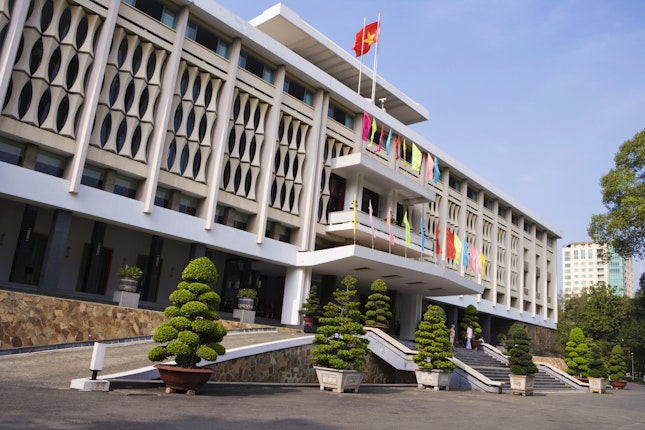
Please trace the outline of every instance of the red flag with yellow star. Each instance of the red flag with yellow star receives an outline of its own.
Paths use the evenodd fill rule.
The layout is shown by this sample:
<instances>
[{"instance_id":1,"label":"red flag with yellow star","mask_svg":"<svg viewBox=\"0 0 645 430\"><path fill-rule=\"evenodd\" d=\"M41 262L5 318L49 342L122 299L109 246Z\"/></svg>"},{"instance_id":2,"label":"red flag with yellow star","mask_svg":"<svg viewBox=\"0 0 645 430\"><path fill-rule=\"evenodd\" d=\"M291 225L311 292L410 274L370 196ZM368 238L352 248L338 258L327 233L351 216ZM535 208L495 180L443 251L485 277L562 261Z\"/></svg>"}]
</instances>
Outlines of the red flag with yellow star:
<instances>
[{"instance_id":1,"label":"red flag with yellow star","mask_svg":"<svg viewBox=\"0 0 645 430\"><path fill-rule=\"evenodd\" d=\"M356 36L355 43L353 48L356 54L357 58L370 51L371 45L377 42L378 34L378 29L379 25L378 21L368 24L357 33Z\"/></svg>"}]
</instances>

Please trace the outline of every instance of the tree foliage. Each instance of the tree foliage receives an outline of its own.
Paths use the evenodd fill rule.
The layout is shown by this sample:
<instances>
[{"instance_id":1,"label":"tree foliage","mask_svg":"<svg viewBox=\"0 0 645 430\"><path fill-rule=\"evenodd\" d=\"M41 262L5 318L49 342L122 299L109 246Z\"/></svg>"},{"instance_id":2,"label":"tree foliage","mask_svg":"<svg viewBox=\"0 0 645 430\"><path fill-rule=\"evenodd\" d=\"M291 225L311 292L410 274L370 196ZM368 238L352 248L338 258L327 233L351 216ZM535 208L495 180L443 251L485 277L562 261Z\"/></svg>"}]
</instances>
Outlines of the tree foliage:
<instances>
[{"instance_id":1,"label":"tree foliage","mask_svg":"<svg viewBox=\"0 0 645 430\"><path fill-rule=\"evenodd\" d=\"M337 287L333 294L333 300L323 306L323 317L319 317L319 324L313 342L316 346L312 352L312 361L317 366L325 367L342 370L354 370L361 371L365 369L367 355L369 351L367 346L369 342L365 336L366 332L363 325L364 317L360 310L360 303L357 298L356 279L348 275L341 282L342 286Z\"/></svg>"},{"instance_id":2,"label":"tree foliage","mask_svg":"<svg viewBox=\"0 0 645 430\"><path fill-rule=\"evenodd\" d=\"M611 349L611 354L608 361L608 365L609 375L612 380L625 380L626 376L627 364L626 364L624 352L620 345L616 345Z\"/></svg>"},{"instance_id":3,"label":"tree foliage","mask_svg":"<svg viewBox=\"0 0 645 430\"><path fill-rule=\"evenodd\" d=\"M645 129L621 145L614 159L616 166L601 178L602 196L602 201L608 212L604 214L593 214L587 232L595 242L609 244L620 256L645 258Z\"/></svg>"},{"instance_id":4,"label":"tree foliage","mask_svg":"<svg viewBox=\"0 0 645 430\"><path fill-rule=\"evenodd\" d=\"M466 333L469 326L473 329L473 339L480 339L482 336L482 330L481 326L479 322L478 312L477 308L473 305L468 305L465 309L463 318L460 324L460 331L461 339L466 339Z\"/></svg>"},{"instance_id":5,"label":"tree foliage","mask_svg":"<svg viewBox=\"0 0 645 430\"><path fill-rule=\"evenodd\" d=\"M437 369L449 372L453 372L456 366L450 359L453 355L452 351L454 347L449 338L449 330L445 323L445 313L440 306L429 304L416 332L417 354L413 356L413 360L420 368L429 369Z\"/></svg>"},{"instance_id":6,"label":"tree foliage","mask_svg":"<svg viewBox=\"0 0 645 430\"><path fill-rule=\"evenodd\" d=\"M381 279L376 279L371 285L371 293L368 297L365 307L366 325L377 325L386 327L389 327L389 323L392 313L390 310L390 298L387 294L387 284Z\"/></svg>"},{"instance_id":7,"label":"tree foliage","mask_svg":"<svg viewBox=\"0 0 645 430\"><path fill-rule=\"evenodd\" d=\"M589 369L588 364L590 353L590 351L583 332L580 328L577 327L572 329L569 336L569 340L566 344L564 360L567 365L566 371L568 374L580 377L586 377Z\"/></svg>"},{"instance_id":8,"label":"tree foliage","mask_svg":"<svg viewBox=\"0 0 645 430\"><path fill-rule=\"evenodd\" d=\"M533 362L530 352L530 338L526 330L514 328L513 333L509 333L509 337L513 338L513 344L509 351L510 372L515 375L530 375L538 372L537 366Z\"/></svg>"}]
</instances>

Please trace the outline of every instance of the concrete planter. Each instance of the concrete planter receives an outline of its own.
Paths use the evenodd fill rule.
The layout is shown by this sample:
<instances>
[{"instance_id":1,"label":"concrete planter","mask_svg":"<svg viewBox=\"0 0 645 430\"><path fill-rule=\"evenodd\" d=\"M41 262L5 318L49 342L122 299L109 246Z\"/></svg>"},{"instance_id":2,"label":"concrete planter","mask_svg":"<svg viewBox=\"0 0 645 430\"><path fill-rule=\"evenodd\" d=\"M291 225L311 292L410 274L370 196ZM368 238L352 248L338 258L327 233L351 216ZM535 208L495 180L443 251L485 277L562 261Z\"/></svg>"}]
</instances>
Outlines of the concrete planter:
<instances>
[{"instance_id":1,"label":"concrete planter","mask_svg":"<svg viewBox=\"0 0 645 430\"><path fill-rule=\"evenodd\" d=\"M511 374L509 375L511 386L511 393L525 396L529 395L533 395L534 387L535 375L517 375Z\"/></svg>"},{"instance_id":2,"label":"concrete planter","mask_svg":"<svg viewBox=\"0 0 645 430\"><path fill-rule=\"evenodd\" d=\"M602 394L605 393L606 387L606 379L604 378L595 378L592 377L588 378L589 387L589 391L592 393L598 393Z\"/></svg>"},{"instance_id":3,"label":"concrete planter","mask_svg":"<svg viewBox=\"0 0 645 430\"><path fill-rule=\"evenodd\" d=\"M418 386L418 388L423 389L427 387L433 387L434 391L438 391L442 388L449 391L449 387L451 374L439 369L416 369L415 374Z\"/></svg>"},{"instance_id":4,"label":"concrete planter","mask_svg":"<svg viewBox=\"0 0 645 430\"><path fill-rule=\"evenodd\" d=\"M314 366L320 386L320 390L330 389L332 391L338 393L342 393L348 390L352 390L353 392L357 392L363 379L365 372L352 370L341 370L329 368Z\"/></svg>"}]
</instances>

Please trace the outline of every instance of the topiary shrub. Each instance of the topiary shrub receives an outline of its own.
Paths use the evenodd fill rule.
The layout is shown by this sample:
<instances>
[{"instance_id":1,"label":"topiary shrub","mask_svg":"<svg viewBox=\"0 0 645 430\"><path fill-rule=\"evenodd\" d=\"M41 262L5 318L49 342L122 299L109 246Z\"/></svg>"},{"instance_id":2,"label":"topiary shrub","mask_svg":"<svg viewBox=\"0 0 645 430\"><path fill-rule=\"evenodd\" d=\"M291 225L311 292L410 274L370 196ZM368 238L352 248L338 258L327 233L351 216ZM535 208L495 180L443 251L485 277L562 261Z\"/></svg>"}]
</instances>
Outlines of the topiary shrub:
<instances>
[{"instance_id":1,"label":"topiary shrub","mask_svg":"<svg viewBox=\"0 0 645 430\"><path fill-rule=\"evenodd\" d=\"M473 331L473 339L480 339L482 336L482 329L479 323L478 312L477 308L473 305L468 305L465 309L464 315L461 323L460 324L460 331L461 339L466 339L466 332L469 325Z\"/></svg>"},{"instance_id":2,"label":"topiary shrub","mask_svg":"<svg viewBox=\"0 0 645 430\"><path fill-rule=\"evenodd\" d=\"M317 285L311 285L306 301L303 304L301 309L298 310L299 314L305 316L313 318L316 320L321 316L320 300L318 296Z\"/></svg>"},{"instance_id":3,"label":"topiary shrub","mask_svg":"<svg viewBox=\"0 0 645 430\"><path fill-rule=\"evenodd\" d=\"M349 370L364 371L366 364L366 357L369 351L367 347L369 340L365 337L366 332L363 325L364 317L359 309L360 304L357 298L356 279L348 275L343 280L340 286L334 291L332 301L323 306L323 316L319 318L319 324L313 342L316 345L312 351L312 362L317 366L343 370Z\"/></svg>"},{"instance_id":4,"label":"topiary shrub","mask_svg":"<svg viewBox=\"0 0 645 430\"><path fill-rule=\"evenodd\" d=\"M438 369L447 372L452 372L456 367L454 363L449 359L453 357L453 345L450 341L449 336L449 330L445 323L446 316L442 308L436 305L429 304L416 332L417 354L413 356L413 360L420 368L427 369Z\"/></svg>"},{"instance_id":5,"label":"topiary shrub","mask_svg":"<svg viewBox=\"0 0 645 430\"><path fill-rule=\"evenodd\" d=\"M588 376L588 366L589 354L590 352L582 329L576 327L571 330L569 335L569 339L565 347L564 360L567 366L566 373L579 377L584 377Z\"/></svg>"},{"instance_id":6,"label":"topiary shrub","mask_svg":"<svg viewBox=\"0 0 645 430\"><path fill-rule=\"evenodd\" d=\"M588 364L588 376L591 378L607 378L609 372L607 367L604 361L602 356L602 352L601 348L597 345L593 345L590 349L590 358Z\"/></svg>"},{"instance_id":7,"label":"topiary shrub","mask_svg":"<svg viewBox=\"0 0 645 430\"><path fill-rule=\"evenodd\" d=\"M533 362L530 352L530 339L528 333L524 328L521 329L510 327L508 337L511 338L513 343L508 345L510 346L509 354L510 372L515 375L531 375L538 372L537 366Z\"/></svg>"},{"instance_id":8,"label":"topiary shrub","mask_svg":"<svg viewBox=\"0 0 645 430\"><path fill-rule=\"evenodd\" d=\"M214 265L207 257L201 257L190 262L182 273L182 280L169 297L171 304L163 312L170 320L159 325L152 338L155 342L163 344L153 347L148 354L148 359L154 362L162 361L174 356L177 366L185 368L195 368L200 359L215 361L219 355L225 354L225 349L220 343L226 334L226 329L221 323L215 322L221 319L219 314L214 309L220 302L220 296L211 289L210 284L216 282L218 274Z\"/></svg>"},{"instance_id":9,"label":"topiary shrub","mask_svg":"<svg viewBox=\"0 0 645 430\"><path fill-rule=\"evenodd\" d=\"M366 325L371 325L382 326L388 329L389 325L389 321L392 316L392 312L390 310L390 298L387 294L387 284L381 279L376 279L371 285L371 290L372 294L369 295L365 306Z\"/></svg>"},{"instance_id":10,"label":"topiary shrub","mask_svg":"<svg viewBox=\"0 0 645 430\"><path fill-rule=\"evenodd\" d=\"M608 363L608 368L610 379L613 381L621 381L626 380L626 376L627 366L625 358L623 349L620 345L616 345L612 348Z\"/></svg>"}]
</instances>

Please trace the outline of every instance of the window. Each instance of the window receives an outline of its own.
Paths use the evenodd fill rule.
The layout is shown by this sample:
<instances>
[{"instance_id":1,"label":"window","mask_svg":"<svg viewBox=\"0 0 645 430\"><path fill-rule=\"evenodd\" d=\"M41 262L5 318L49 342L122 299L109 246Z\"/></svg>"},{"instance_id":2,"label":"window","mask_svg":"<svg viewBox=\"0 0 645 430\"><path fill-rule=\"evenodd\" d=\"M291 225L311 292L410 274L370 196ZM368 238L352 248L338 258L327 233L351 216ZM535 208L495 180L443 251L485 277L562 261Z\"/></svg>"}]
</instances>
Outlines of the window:
<instances>
[{"instance_id":1,"label":"window","mask_svg":"<svg viewBox=\"0 0 645 430\"><path fill-rule=\"evenodd\" d=\"M467 189L467 197L472 200L476 202L478 201L478 191L468 186Z\"/></svg>"},{"instance_id":2,"label":"window","mask_svg":"<svg viewBox=\"0 0 645 430\"><path fill-rule=\"evenodd\" d=\"M230 44L206 28L192 21L189 21L186 31L186 37L193 40L198 43L225 58L229 58L230 50Z\"/></svg>"},{"instance_id":3,"label":"window","mask_svg":"<svg viewBox=\"0 0 645 430\"><path fill-rule=\"evenodd\" d=\"M270 83L274 85L275 74L275 70L267 65L257 58L250 54L244 51L240 52L239 66Z\"/></svg>"},{"instance_id":4,"label":"window","mask_svg":"<svg viewBox=\"0 0 645 430\"><path fill-rule=\"evenodd\" d=\"M170 190L158 187L156 191L154 204L161 207L165 208L169 208L170 202L170 194L171 194Z\"/></svg>"},{"instance_id":5,"label":"window","mask_svg":"<svg viewBox=\"0 0 645 430\"><path fill-rule=\"evenodd\" d=\"M64 170L66 163L66 159L62 156L40 150L37 155L36 162L34 170L54 176L61 177L63 176Z\"/></svg>"},{"instance_id":6,"label":"window","mask_svg":"<svg viewBox=\"0 0 645 430\"><path fill-rule=\"evenodd\" d=\"M194 197L182 195L180 199L179 212L194 216L197 213L198 199Z\"/></svg>"},{"instance_id":7,"label":"window","mask_svg":"<svg viewBox=\"0 0 645 430\"><path fill-rule=\"evenodd\" d=\"M487 196L484 196L484 207L492 211L493 209L493 200Z\"/></svg>"},{"instance_id":8,"label":"window","mask_svg":"<svg viewBox=\"0 0 645 430\"><path fill-rule=\"evenodd\" d=\"M328 116L329 117L342 124L348 128L353 129L354 127L354 116L349 113L333 103L329 103Z\"/></svg>"},{"instance_id":9,"label":"window","mask_svg":"<svg viewBox=\"0 0 645 430\"><path fill-rule=\"evenodd\" d=\"M177 10L169 6L158 0L124 0L125 3L129 4L144 13L166 25L172 28L176 27Z\"/></svg>"},{"instance_id":10,"label":"window","mask_svg":"<svg viewBox=\"0 0 645 430\"><path fill-rule=\"evenodd\" d=\"M505 219L506 218L506 214L507 212L505 208L501 206L498 206L498 216Z\"/></svg>"},{"instance_id":11,"label":"window","mask_svg":"<svg viewBox=\"0 0 645 430\"><path fill-rule=\"evenodd\" d=\"M518 226L519 226L519 217L517 215L513 214L512 213L511 220L512 224Z\"/></svg>"},{"instance_id":12,"label":"window","mask_svg":"<svg viewBox=\"0 0 645 430\"><path fill-rule=\"evenodd\" d=\"M373 216L378 217L380 212L378 211L379 205L379 195L376 193L366 188L363 188L363 195L361 205L361 211L369 214L369 206L371 202L373 212Z\"/></svg>"},{"instance_id":13,"label":"window","mask_svg":"<svg viewBox=\"0 0 645 430\"><path fill-rule=\"evenodd\" d=\"M138 186L138 181L132 178L130 178L120 175L116 175L115 182L114 193L120 195L125 196L129 198L135 198Z\"/></svg>"},{"instance_id":14,"label":"window","mask_svg":"<svg viewBox=\"0 0 645 430\"><path fill-rule=\"evenodd\" d=\"M81 180L81 184L95 188L99 189L103 189L103 187L105 172L103 169L90 165L85 165L82 176Z\"/></svg>"},{"instance_id":15,"label":"window","mask_svg":"<svg viewBox=\"0 0 645 430\"><path fill-rule=\"evenodd\" d=\"M313 101L314 95L312 91L295 81L287 77L284 82L283 91L302 101L308 105L313 107Z\"/></svg>"},{"instance_id":16,"label":"window","mask_svg":"<svg viewBox=\"0 0 645 430\"><path fill-rule=\"evenodd\" d=\"M1 161L16 165L20 165L21 161L22 161L24 148L22 145L16 143L0 140L0 161Z\"/></svg>"},{"instance_id":17,"label":"window","mask_svg":"<svg viewBox=\"0 0 645 430\"><path fill-rule=\"evenodd\" d=\"M452 176L450 176L449 181L449 186L457 191L461 191L461 181L456 178Z\"/></svg>"}]
</instances>

